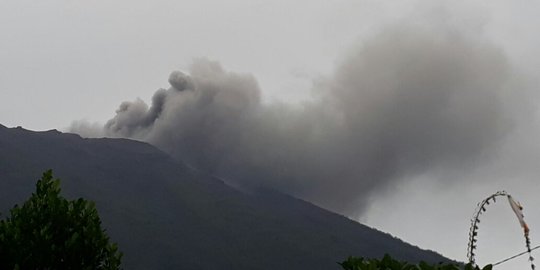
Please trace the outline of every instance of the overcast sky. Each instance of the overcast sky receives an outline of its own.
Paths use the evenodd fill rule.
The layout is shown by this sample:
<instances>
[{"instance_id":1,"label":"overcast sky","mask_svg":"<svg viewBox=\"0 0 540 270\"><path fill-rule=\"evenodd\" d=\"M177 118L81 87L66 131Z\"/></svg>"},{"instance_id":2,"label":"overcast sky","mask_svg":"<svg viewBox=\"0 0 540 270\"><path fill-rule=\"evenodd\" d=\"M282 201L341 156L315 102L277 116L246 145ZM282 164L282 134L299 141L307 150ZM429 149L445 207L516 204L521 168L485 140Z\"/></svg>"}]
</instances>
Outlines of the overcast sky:
<instances>
[{"instance_id":1,"label":"overcast sky","mask_svg":"<svg viewBox=\"0 0 540 270\"><path fill-rule=\"evenodd\" d=\"M59 129L66 130L75 119L103 123L112 118L120 102L137 98L149 102L155 90L169 87L168 76L172 70L187 71L195 58L203 57L217 61L229 71L252 74L258 83L264 102L271 103L276 100L296 104L312 99L313 83L332 74L352 49L359 46L389 25L424 18L424 22L449 24L487 40L505 54L524 89L534 93L540 65L540 43L538 11L540 2L531 0L513 1L496 0L484 1L421 1L413 0L391 1L372 0L300 1L223 1L121 0L63 1L2 0L0 4L0 123L7 126L20 126L35 130ZM358 218L362 222L392 234L421 247L435 250L453 259L465 260L469 220L478 201L500 189L505 189L524 204L526 218L530 224L533 245L540 242L540 217L538 191L540 148L536 140L540 134L537 104L533 103L514 126L490 158L462 172L429 170L422 174L414 174L370 198L367 212ZM479 264L493 262L523 250L523 241L518 224L506 204L495 206L482 223L478 256ZM524 257L497 269L512 269L528 267ZM532 100L538 96L533 93L528 93Z\"/></svg>"}]
</instances>

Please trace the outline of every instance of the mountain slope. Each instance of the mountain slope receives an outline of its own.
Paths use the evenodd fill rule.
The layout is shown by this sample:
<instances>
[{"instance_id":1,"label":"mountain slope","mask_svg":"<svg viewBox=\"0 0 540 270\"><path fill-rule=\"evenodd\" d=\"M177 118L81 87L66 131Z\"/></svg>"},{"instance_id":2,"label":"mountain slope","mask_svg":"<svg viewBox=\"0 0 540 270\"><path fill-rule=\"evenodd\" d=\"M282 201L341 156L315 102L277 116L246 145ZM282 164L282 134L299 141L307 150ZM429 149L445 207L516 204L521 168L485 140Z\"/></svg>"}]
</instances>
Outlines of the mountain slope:
<instances>
[{"instance_id":1,"label":"mountain slope","mask_svg":"<svg viewBox=\"0 0 540 270\"><path fill-rule=\"evenodd\" d=\"M282 194L266 191L254 194L247 194L232 188L215 178L184 166L149 144L123 139L83 139L77 135L61 133L57 131L35 132L17 128L6 128L0 125L0 212L4 213L16 203L21 203L30 196L36 181L44 170L53 168L55 176L62 179L63 194L69 198L83 197L95 201L104 225L111 237L125 254L123 264L125 269L338 269L337 263L350 255L372 257L380 257L386 252L398 258L413 261L424 260L435 262L448 260L435 253L418 249L395 238L300 200Z\"/></svg>"}]
</instances>

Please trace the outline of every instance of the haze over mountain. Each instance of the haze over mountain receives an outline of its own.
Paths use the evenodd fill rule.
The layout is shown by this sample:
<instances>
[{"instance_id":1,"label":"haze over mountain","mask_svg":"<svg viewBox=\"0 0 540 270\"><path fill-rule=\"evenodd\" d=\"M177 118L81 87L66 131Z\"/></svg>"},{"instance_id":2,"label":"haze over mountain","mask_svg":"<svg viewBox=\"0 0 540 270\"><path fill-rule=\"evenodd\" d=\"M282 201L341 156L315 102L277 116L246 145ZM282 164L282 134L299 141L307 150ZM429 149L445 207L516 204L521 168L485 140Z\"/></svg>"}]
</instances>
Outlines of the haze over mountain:
<instances>
[{"instance_id":1,"label":"haze over mountain","mask_svg":"<svg viewBox=\"0 0 540 270\"><path fill-rule=\"evenodd\" d=\"M388 252L397 258L413 261L424 260L435 262L448 260L436 253L419 249L391 236L315 206L304 201L269 190L262 190L247 194L234 189L206 173L189 168L149 144L125 139L84 139L77 135L61 133L57 131L35 132L19 128L7 128L0 125L0 212L4 213L16 203L22 203L32 192L36 181L44 170L53 168L55 176L61 178L64 195L69 198L83 197L95 201L104 225L111 237L125 254L123 266L128 269L338 269L337 262L350 255L379 257Z\"/></svg>"},{"instance_id":2,"label":"haze over mountain","mask_svg":"<svg viewBox=\"0 0 540 270\"><path fill-rule=\"evenodd\" d=\"M307 200L332 211L355 217L361 216L374 196L417 177L435 171L450 175L471 171L490 161L517 122L531 105L532 95L528 95L516 78L516 71L504 50L490 40L449 23L427 24L402 23L386 26L349 51L331 74L314 82L312 99L301 104L265 103L261 101L261 91L254 75L227 71L219 62L197 58L186 73L175 71L169 77L170 88L155 91L150 106L140 99L122 102L113 117L102 126L93 126L83 122L74 122L70 131L86 136L99 136L131 138L151 143L177 159L204 171L223 177L227 182L247 188L271 188Z\"/></svg>"}]
</instances>

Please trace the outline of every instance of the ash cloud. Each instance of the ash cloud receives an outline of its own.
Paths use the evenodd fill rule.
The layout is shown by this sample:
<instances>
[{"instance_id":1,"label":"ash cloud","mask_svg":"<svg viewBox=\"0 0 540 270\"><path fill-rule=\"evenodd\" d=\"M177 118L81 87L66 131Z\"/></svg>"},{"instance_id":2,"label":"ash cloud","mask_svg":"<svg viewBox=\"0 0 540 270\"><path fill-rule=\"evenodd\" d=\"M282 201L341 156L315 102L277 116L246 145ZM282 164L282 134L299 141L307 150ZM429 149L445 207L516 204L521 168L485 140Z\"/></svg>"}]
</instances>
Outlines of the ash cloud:
<instances>
[{"instance_id":1,"label":"ash cloud","mask_svg":"<svg viewBox=\"0 0 540 270\"><path fill-rule=\"evenodd\" d=\"M187 74L175 71L169 77L170 89L159 89L154 95L151 106L139 99L121 104L114 116L98 133L78 122L71 131L132 138L149 142L189 165L224 178L230 183L246 188L273 188L308 200L328 209L348 215L360 215L374 194L397 185L402 181L431 170L465 170L473 168L492 154L514 124L514 105L507 100L523 101L515 88L512 99L505 99L512 84L513 70L503 52L484 39L455 31L450 27L422 28L397 26L387 28L350 51L332 75L316 82L313 100L299 105L261 103L261 91L254 76L226 71L219 63L203 59L196 60Z\"/></svg>"}]
</instances>

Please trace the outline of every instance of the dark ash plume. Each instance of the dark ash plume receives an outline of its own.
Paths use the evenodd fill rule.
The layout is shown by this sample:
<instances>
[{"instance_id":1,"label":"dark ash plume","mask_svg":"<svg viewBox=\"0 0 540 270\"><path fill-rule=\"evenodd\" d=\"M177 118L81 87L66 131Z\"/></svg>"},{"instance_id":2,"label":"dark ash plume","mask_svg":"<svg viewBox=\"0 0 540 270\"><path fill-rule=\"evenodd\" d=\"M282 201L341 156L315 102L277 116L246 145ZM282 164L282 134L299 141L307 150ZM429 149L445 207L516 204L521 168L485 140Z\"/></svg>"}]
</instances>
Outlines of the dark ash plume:
<instances>
[{"instance_id":1,"label":"dark ash plume","mask_svg":"<svg viewBox=\"0 0 540 270\"><path fill-rule=\"evenodd\" d=\"M453 170L473 167L498 144L512 125L512 105L505 103L504 96L510 80L510 67L501 51L482 40L448 29L415 29L402 26L387 29L352 51L331 77L321 80L317 85L317 98L300 106L261 103L259 86L253 76L225 71L218 63L205 60L196 60L188 75L174 71L169 78L171 88L156 91L149 108L142 100L122 103L116 114L103 128L104 135L134 138L150 142L190 165L222 177L233 184L249 188L269 187L306 199L329 209L346 214L360 214L373 194L397 184L400 180L432 170Z\"/></svg>"},{"instance_id":2,"label":"dark ash plume","mask_svg":"<svg viewBox=\"0 0 540 270\"><path fill-rule=\"evenodd\" d=\"M168 81L175 90L182 91L189 89L193 89L193 84L190 77L179 71L175 71L170 74Z\"/></svg>"}]
</instances>

